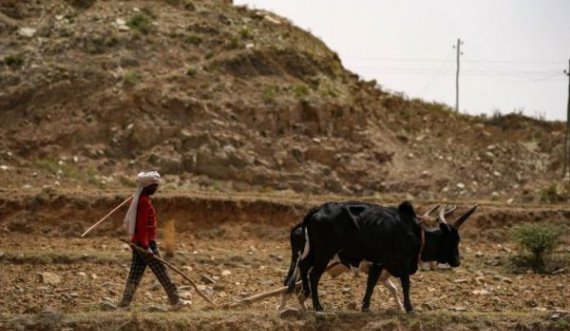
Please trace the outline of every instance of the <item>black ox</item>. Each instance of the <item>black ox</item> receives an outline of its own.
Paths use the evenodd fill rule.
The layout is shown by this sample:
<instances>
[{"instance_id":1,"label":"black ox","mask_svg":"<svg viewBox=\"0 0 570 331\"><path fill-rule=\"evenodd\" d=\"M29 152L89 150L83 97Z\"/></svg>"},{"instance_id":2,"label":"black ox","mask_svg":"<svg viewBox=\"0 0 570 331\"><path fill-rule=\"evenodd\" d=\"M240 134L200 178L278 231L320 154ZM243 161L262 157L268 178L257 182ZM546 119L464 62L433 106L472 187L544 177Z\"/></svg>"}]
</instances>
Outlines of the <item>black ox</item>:
<instances>
[{"instance_id":1,"label":"black ox","mask_svg":"<svg viewBox=\"0 0 570 331\"><path fill-rule=\"evenodd\" d=\"M291 255L291 260L289 269L284 282L284 286L293 286L299 277L299 271L298 264L306 244L306 236L303 221L292 228L290 235ZM329 268L334 266L339 263L353 270L360 270L362 259L355 257L348 256L340 251L329 263ZM399 310L404 312L404 308L399 298L397 289L390 279L391 275L386 270L382 270L379 280L390 292ZM360 213L367 208L375 207L376 205L361 202L349 201L338 203L338 205L349 208L354 213ZM321 208L328 208L330 204L325 205L311 209L309 215L315 214ZM284 308L288 297L290 293L284 294L279 309ZM300 297L300 304L305 310L304 299ZM423 215L427 217L435 208ZM368 310L364 306L363 311Z\"/></svg>"},{"instance_id":2,"label":"black ox","mask_svg":"<svg viewBox=\"0 0 570 331\"><path fill-rule=\"evenodd\" d=\"M356 261L370 261L370 266L362 310L368 310L374 287L383 271L400 278L404 296L404 307L407 312L413 311L409 296L410 282L408 277L417 271L419 261L435 261L448 264L453 267L459 266L460 260L458 245L460 240L458 229L474 212L477 206L471 208L451 225L446 222L444 208L440 211L438 228L423 229L422 218L417 216L413 207L409 202L404 202L397 207L385 207L364 203L327 203L310 211L305 217L301 226L306 232L306 245L295 268L289 271L287 283L290 293L293 289L298 268L303 285L303 295L305 300L311 293L314 309L318 311L322 310L318 295L318 284L321 276L329 263L336 255L352 264Z\"/></svg>"}]
</instances>

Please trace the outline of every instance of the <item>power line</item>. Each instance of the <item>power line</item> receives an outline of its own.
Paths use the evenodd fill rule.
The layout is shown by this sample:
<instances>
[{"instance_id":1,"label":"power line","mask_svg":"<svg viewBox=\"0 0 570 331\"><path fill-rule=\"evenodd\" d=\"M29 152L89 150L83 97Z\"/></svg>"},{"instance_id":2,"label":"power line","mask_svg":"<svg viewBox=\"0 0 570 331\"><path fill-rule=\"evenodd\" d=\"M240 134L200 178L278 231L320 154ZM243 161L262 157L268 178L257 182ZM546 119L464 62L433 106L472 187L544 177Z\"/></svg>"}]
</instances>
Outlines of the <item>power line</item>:
<instances>
[{"instance_id":1,"label":"power line","mask_svg":"<svg viewBox=\"0 0 570 331\"><path fill-rule=\"evenodd\" d=\"M423 68L391 67L360 66L352 66L351 69L356 69L365 70L370 72L383 73L390 73L395 74L399 73L408 74L424 74L428 75L441 74L446 75L455 73L455 71L447 70L449 66L452 62L448 62L439 67L441 69ZM466 69L461 72L470 75L497 76L511 76L525 78L532 78L532 76L539 76L537 78L543 78L558 75L559 73L553 70L543 71L526 71L510 72L494 70L489 70L480 67L476 70L472 69Z\"/></svg>"},{"instance_id":2,"label":"power line","mask_svg":"<svg viewBox=\"0 0 570 331\"><path fill-rule=\"evenodd\" d=\"M419 92L418 95L422 95L425 90L433 84L434 84L437 79L441 78L444 71L452 62L450 61L443 61L438 71ZM454 54L450 54L450 60L453 55Z\"/></svg>"},{"instance_id":3,"label":"power line","mask_svg":"<svg viewBox=\"0 0 570 331\"><path fill-rule=\"evenodd\" d=\"M372 61L395 62L441 62L452 61L449 59L425 58L401 58L379 57L366 57L350 56L346 56L341 58L344 60L353 60ZM522 64L526 63L530 64L534 63L538 64L542 63L547 64L559 64L562 62L559 60L491 60L483 59L481 60L466 60L463 62L471 62L478 63L482 62L491 63L518 63Z\"/></svg>"}]
</instances>

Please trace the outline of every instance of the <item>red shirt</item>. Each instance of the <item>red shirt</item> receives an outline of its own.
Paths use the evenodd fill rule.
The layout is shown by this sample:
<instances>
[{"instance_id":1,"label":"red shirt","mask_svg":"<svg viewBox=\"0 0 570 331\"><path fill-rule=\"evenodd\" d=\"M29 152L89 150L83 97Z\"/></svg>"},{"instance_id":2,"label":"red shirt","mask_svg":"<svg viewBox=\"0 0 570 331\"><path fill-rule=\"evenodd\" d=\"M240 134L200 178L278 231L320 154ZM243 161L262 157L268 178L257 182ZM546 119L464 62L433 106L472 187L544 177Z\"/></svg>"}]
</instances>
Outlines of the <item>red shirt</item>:
<instances>
[{"instance_id":1,"label":"red shirt","mask_svg":"<svg viewBox=\"0 0 570 331\"><path fill-rule=\"evenodd\" d=\"M150 241L156 240L156 233L157 223L155 210L148 195L141 195L138 203L137 214L137 218L135 232L132 238L132 242L144 248L148 248Z\"/></svg>"}]
</instances>

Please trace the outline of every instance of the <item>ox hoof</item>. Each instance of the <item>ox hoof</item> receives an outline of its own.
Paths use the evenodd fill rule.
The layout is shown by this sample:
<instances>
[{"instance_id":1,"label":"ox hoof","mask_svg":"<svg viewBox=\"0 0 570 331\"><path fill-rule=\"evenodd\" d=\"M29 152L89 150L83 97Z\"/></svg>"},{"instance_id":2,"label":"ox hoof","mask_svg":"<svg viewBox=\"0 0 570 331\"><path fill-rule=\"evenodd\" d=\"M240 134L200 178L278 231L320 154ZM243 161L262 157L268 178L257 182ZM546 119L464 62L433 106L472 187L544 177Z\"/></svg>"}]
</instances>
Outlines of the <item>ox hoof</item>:
<instances>
[{"instance_id":1,"label":"ox hoof","mask_svg":"<svg viewBox=\"0 0 570 331\"><path fill-rule=\"evenodd\" d=\"M369 307L362 307L361 312L364 313L370 313L371 311Z\"/></svg>"}]
</instances>

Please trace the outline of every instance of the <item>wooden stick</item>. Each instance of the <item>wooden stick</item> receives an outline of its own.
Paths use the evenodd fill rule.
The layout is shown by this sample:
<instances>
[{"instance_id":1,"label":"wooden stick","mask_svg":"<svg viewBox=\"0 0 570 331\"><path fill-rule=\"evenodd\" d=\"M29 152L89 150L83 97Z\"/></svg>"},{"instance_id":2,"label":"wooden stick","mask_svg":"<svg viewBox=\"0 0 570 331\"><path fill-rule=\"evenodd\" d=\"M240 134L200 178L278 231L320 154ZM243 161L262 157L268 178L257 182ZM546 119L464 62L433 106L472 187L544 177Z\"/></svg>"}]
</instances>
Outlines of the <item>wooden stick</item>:
<instances>
[{"instance_id":1,"label":"wooden stick","mask_svg":"<svg viewBox=\"0 0 570 331\"><path fill-rule=\"evenodd\" d=\"M82 237L83 237L97 226L108 218L119 209L130 201L133 197L132 195L112 210L106 215L97 222L87 229L81 236Z\"/></svg>"},{"instance_id":2,"label":"wooden stick","mask_svg":"<svg viewBox=\"0 0 570 331\"><path fill-rule=\"evenodd\" d=\"M168 267L172 270L177 273L190 283L194 288L198 294L200 296L210 304L215 307L219 307L203 294L198 288L194 281L188 277L178 269L168 262L159 256L152 254L152 258L160 262ZM123 239L119 239L123 242L126 243L136 250L145 255L150 255L147 251L136 245Z\"/></svg>"},{"instance_id":3,"label":"wooden stick","mask_svg":"<svg viewBox=\"0 0 570 331\"><path fill-rule=\"evenodd\" d=\"M287 292L288 287L283 287L274 290L262 293L256 294L246 298L232 302L223 306L226 308L232 308L244 304L248 304L281 294ZM350 270L350 269L340 263L336 262L328 266L326 270L330 275L334 278L343 273ZM295 283L295 288L299 288L303 282L299 281Z\"/></svg>"},{"instance_id":4,"label":"wooden stick","mask_svg":"<svg viewBox=\"0 0 570 331\"><path fill-rule=\"evenodd\" d=\"M283 287L271 291L257 294L248 297L243 299L232 302L223 306L225 308L232 308L244 304L250 304L254 302L262 300L266 298L272 297L287 292L288 287ZM295 288L300 287L303 281L299 281L295 283Z\"/></svg>"}]
</instances>

